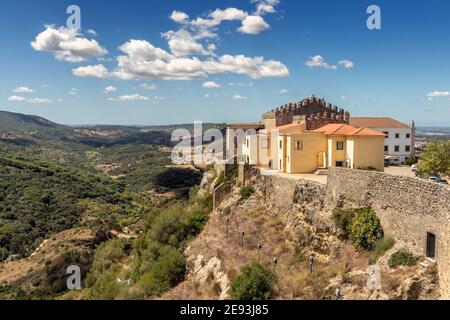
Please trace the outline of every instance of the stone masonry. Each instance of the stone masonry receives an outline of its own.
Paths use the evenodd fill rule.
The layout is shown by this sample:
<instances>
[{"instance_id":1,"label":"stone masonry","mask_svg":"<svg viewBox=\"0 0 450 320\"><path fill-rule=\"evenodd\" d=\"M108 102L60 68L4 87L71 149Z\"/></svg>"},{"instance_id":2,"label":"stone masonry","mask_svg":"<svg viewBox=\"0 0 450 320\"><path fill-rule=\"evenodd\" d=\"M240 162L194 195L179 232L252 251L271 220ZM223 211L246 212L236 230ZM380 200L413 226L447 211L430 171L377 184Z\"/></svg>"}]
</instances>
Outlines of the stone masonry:
<instances>
[{"instance_id":1,"label":"stone masonry","mask_svg":"<svg viewBox=\"0 0 450 320\"><path fill-rule=\"evenodd\" d=\"M335 203L342 202L344 206L363 207L369 206L373 208L379 217L385 232L396 239L408 243L416 254L426 256L426 250L427 232L436 235L436 260L440 280L441 296L445 299L450 298L450 208L450 189L446 186L424 180L418 178L395 176L377 172L354 170L338 168L332 168L329 173L327 189L328 189L327 200Z\"/></svg>"},{"instance_id":2,"label":"stone masonry","mask_svg":"<svg viewBox=\"0 0 450 320\"><path fill-rule=\"evenodd\" d=\"M299 116L304 118L308 130L314 130L324 126L330 123L336 123L349 124L350 114L343 109L326 102L324 99L319 99L314 96L295 103L290 103L272 110L262 115L263 119L268 118L275 118L276 127L293 123L295 117Z\"/></svg>"}]
</instances>

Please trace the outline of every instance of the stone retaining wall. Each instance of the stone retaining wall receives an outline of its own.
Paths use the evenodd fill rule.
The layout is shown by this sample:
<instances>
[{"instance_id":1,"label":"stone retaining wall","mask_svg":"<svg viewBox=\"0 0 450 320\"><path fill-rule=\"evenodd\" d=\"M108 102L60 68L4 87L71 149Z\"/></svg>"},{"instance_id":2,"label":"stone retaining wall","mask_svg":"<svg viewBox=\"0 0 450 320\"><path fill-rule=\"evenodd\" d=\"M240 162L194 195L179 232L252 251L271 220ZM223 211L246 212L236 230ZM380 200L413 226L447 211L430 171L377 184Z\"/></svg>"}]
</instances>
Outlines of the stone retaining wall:
<instances>
[{"instance_id":1,"label":"stone retaining wall","mask_svg":"<svg viewBox=\"0 0 450 320\"><path fill-rule=\"evenodd\" d=\"M449 187L417 178L390 175L385 173L337 168L332 168L329 172L327 188L327 203L341 203L345 206L356 207L363 207L370 206L375 210L381 221L385 233L399 240L409 243L417 255L426 255L427 232L435 234L437 238L436 249L436 261L438 268L442 298L450 299L450 191Z\"/></svg>"}]
</instances>

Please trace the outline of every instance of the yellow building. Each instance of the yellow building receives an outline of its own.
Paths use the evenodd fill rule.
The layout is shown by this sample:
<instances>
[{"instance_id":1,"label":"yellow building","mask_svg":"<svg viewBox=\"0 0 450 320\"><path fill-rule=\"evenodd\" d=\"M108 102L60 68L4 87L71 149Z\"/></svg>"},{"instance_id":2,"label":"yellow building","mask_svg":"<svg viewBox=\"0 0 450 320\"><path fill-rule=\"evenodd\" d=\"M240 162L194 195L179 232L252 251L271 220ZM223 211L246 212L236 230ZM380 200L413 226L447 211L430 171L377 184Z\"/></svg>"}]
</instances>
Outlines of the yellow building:
<instances>
[{"instance_id":1,"label":"yellow building","mask_svg":"<svg viewBox=\"0 0 450 320\"><path fill-rule=\"evenodd\" d=\"M292 174L301 173L313 173L318 170L333 167L344 167L356 169L372 169L380 171L384 171L384 133L366 128L357 128L344 124L329 124L315 130L307 130L304 122L298 122L266 130L260 130L258 134L246 137L243 153L249 164L256 165Z\"/></svg>"},{"instance_id":2,"label":"yellow building","mask_svg":"<svg viewBox=\"0 0 450 320\"><path fill-rule=\"evenodd\" d=\"M362 126L349 126L350 114L344 110L328 103L324 100L313 96L296 103L291 103L272 110L263 114L260 124L241 124L229 125L227 133L227 149L235 151L238 159L248 164L286 173L313 173L321 169L326 169L332 167L344 167L356 169L367 169L384 170L384 151L385 133Z\"/></svg>"}]
</instances>

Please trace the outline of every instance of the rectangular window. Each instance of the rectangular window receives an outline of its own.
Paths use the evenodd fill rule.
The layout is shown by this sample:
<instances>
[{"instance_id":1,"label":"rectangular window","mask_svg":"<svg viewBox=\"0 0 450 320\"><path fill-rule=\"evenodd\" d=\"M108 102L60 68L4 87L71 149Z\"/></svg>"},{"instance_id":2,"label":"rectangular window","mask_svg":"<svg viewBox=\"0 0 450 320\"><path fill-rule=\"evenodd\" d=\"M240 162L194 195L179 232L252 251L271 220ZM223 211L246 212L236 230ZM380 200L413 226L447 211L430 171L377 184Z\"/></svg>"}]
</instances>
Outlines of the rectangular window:
<instances>
[{"instance_id":1,"label":"rectangular window","mask_svg":"<svg viewBox=\"0 0 450 320\"><path fill-rule=\"evenodd\" d=\"M336 148L338 150L344 150L344 142L340 141L338 143L337 141Z\"/></svg>"},{"instance_id":2,"label":"rectangular window","mask_svg":"<svg viewBox=\"0 0 450 320\"><path fill-rule=\"evenodd\" d=\"M396 139L399 139L400 138L400 134L398 133L396 133L395 136Z\"/></svg>"},{"instance_id":3,"label":"rectangular window","mask_svg":"<svg viewBox=\"0 0 450 320\"><path fill-rule=\"evenodd\" d=\"M406 135L407 140L408 139L412 136L408 133Z\"/></svg>"},{"instance_id":4,"label":"rectangular window","mask_svg":"<svg viewBox=\"0 0 450 320\"><path fill-rule=\"evenodd\" d=\"M279 144L279 148L282 149L282 140L280 140Z\"/></svg>"},{"instance_id":5,"label":"rectangular window","mask_svg":"<svg viewBox=\"0 0 450 320\"><path fill-rule=\"evenodd\" d=\"M388 139L389 137L389 132L385 131L387 132L382 132L385 134L385 138Z\"/></svg>"},{"instance_id":6,"label":"rectangular window","mask_svg":"<svg viewBox=\"0 0 450 320\"><path fill-rule=\"evenodd\" d=\"M411 150L410 146L408 145L406 146L405 147L405 152L410 152Z\"/></svg>"},{"instance_id":7,"label":"rectangular window","mask_svg":"<svg viewBox=\"0 0 450 320\"><path fill-rule=\"evenodd\" d=\"M344 162L342 161L336 161L336 167L344 167Z\"/></svg>"},{"instance_id":8,"label":"rectangular window","mask_svg":"<svg viewBox=\"0 0 450 320\"><path fill-rule=\"evenodd\" d=\"M389 152L389 146L385 145L387 146L384 146L384 150L385 152Z\"/></svg>"},{"instance_id":9,"label":"rectangular window","mask_svg":"<svg viewBox=\"0 0 450 320\"><path fill-rule=\"evenodd\" d=\"M295 141L295 150L303 150L303 140L297 140L299 141Z\"/></svg>"},{"instance_id":10,"label":"rectangular window","mask_svg":"<svg viewBox=\"0 0 450 320\"><path fill-rule=\"evenodd\" d=\"M395 152L399 152L400 150L400 146L395 146Z\"/></svg>"}]
</instances>

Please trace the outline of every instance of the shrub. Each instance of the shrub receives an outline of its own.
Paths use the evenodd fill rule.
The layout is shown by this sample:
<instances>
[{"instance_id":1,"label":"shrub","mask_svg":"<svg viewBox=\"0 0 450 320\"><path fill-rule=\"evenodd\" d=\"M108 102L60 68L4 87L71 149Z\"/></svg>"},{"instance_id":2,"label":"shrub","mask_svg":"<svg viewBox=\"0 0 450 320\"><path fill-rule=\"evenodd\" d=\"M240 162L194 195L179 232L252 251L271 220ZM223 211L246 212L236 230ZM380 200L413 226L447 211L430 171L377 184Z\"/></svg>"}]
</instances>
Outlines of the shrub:
<instances>
[{"instance_id":1,"label":"shrub","mask_svg":"<svg viewBox=\"0 0 450 320\"><path fill-rule=\"evenodd\" d=\"M154 265L151 271L143 275L138 283L144 290L147 295L159 295L177 284L184 279L186 270L186 261L184 256L180 252L173 248L166 248L158 261Z\"/></svg>"},{"instance_id":2,"label":"shrub","mask_svg":"<svg viewBox=\"0 0 450 320\"><path fill-rule=\"evenodd\" d=\"M346 240L348 238L349 230L349 226L351 222L355 215L355 211L351 209L349 210L344 210L339 208L335 208L333 211L332 215L332 219L337 226L344 232L343 236Z\"/></svg>"},{"instance_id":3,"label":"shrub","mask_svg":"<svg viewBox=\"0 0 450 320\"><path fill-rule=\"evenodd\" d=\"M390 268L395 268L399 266L410 266L415 265L418 260L418 257L417 257L411 253L406 250L399 250L391 256L388 262Z\"/></svg>"},{"instance_id":4,"label":"shrub","mask_svg":"<svg viewBox=\"0 0 450 320\"><path fill-rule=\"evenodd\" d=\"M187 233L189 232L187 226L189 224L188 220L188 216L184 210L181 206L177 206L157 216L153 222L150 232L151 237L161 244L166 245L170 245L174 247L179 247L183 241L187 238Z\"/></svg>"},{"instance_id":5,"label":"shrub","mask_svg":"<svg viewBox=\"0 0 450 320\"><path fill-rule=\"evenodd\" d=\"M410 165L410 166L417 163L417 161L416 157L412 156L408 157L405 161L405 165Z\"/></svg>"},{"instance_id":6,"label":"shrub","mask_svg":"<svg viewBox=\"0 0 450 320\"><path fill-rule=\"evenodd\" d=\"M9 254L8 250L2 247L0 247L0 262L2 262L6 260L8 258Z\"/></svg>"},{"instance_id":7,"label":"shrub","mask_svg":"<svg viewBox=\"0 0 450 320\"><path fill-rule=\"evenodd\" d=\"M273 288L277 281L277 278L274 272L270 269L256 262L252 262L242 268L240 273L231 283L231 297L235 300L266 300L271 297L274 291Z\"/></svg>"},{"instance_id":8,"label":"shrub","mask_svg":"<svg viewBox=\"0 0 450 320\"><path fill-rule=\"evenodd\" d=\"M362 209L357 212L351 222L349 226L349 237L350 239L358 250L371 250L374 246L377 241L383 238L383 231L379 220L374 211L370 209Z\"/></svg>"},{"instance_id":9,"label":"shrub","mask_svg":"<svg viewBox=\"0 0 450 320\"><path fill-rule=\"evenodd\" d=\"M231 211L231 208L228 206L224 208L223 211L223 215L227 216L230 215Z\"/></svg>"},{"instance_id":10,"label":"shrub","mask_svg":"<svg viewBox=\"0 0 450 320\"><path fill-rule=\"evenodd\" d=\"M239 192L240 192L241 199L247 199L254 193L254 189L251 185L247 185L242 187L241 187Z\"/></svg>"},{"instance_id":11,"label":"shrub","mask_svg":"<svg viewBox=\"0 0 450 320\"><path fill-rule=\"evenodd\" d=\"M396 244L394 239L389 237L390 238L385 238L376 242L374 246L374 250L373 252L369 258L369 263L371 264L375 264L378 260L381 257Z\"/></svg>"}]
</instances>

